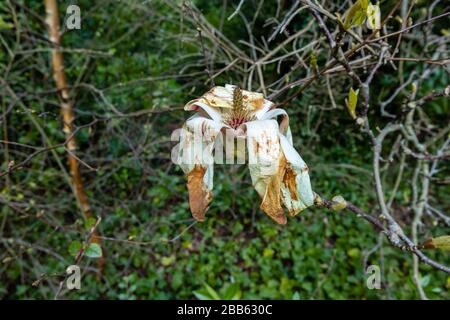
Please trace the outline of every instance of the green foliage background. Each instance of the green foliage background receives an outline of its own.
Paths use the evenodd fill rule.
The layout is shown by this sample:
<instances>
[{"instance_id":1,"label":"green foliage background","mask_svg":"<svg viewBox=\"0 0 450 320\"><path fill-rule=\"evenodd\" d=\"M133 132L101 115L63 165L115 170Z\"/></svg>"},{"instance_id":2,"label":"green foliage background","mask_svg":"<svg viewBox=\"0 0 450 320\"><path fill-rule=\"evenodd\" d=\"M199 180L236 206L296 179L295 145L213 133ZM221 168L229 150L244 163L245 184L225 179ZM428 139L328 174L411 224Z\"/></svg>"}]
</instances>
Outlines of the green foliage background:
<instances>
[{"instance_id":1,"label":"green foliage background","mask_svg":"<svg viewBox=\"0 0 450 320\"><path fill-rule=\"evenodd\" d=\"M118 119L100 97L81 85L74 90L78 126L100 119L96 124L77 133L79 157L98 171L82 168L93 213L103 218L99 228L102 235L112 239L103 241L106 264L102 280L97 282L94 271L95 259L84 258L88 267L83 274L81 290L64 294L69 299L194 299L208 292L206 284L223 296L250 299L393 299L419 298L412 277L412 255L392 248L386 243L367 258L367 264L381 265L383 286L381 290L367 290L364 259L377 244L378 235L368 223L348 212L334 212L320 208L309 209L282 226L275 225L259 208L260 199L253 189L246 166L215 166L214 200L205 221L185 230L192 223L182 171L170 162L170 135L189 115L179 108L206 90L204 67L199 63L200 48L175 36L185 32L195 36L195 26L187 24L164 1L152 1L147 5L141 1L82 1L60 1L60 16L64 17L67 4L78 4L82 11L82 29L63 32L64 47L106 51L110 56L65 53L66 71L71 84L88 83L103 90L107 99L125 113L152 108L172 111ZM43 274L61 273L74 261L68 250L71 242L83 240L86 229L70 189L51 153L42 153L24 167L0 181L0 195L20 211L1 203L0 297L10 299L30 299L53 298L59 277L45 277L37 287L31 284ZM371 148L344 108L344 100L351 84L345 76L335 76L332 83L339 110L320 109L330 105L324 80L313 85L300 97L287 106L296 147L311 169L313 189L329 198L338 194L376 215L377 207L371 176ZM17 105L8 117L8 140L41 147L45 142L26 114L36 118L53 143L64 142L56 94L48 92L54 89L48 52L18 55L11 66L7 51L1 50L0 65L11 87L19 94L29 94L23 101L25 109ZM423 288L430 298L449 299L450 277L425 265L421 267ZM194 1L212 24L218 26L222 14L229 16L235 8L230 5L223 12L222 1ZM18 17L30 38L47 35L43 23L22 9L18 9ZM411 190L404 185L395 197L395 214L406 226L412 215L406 209ZM396 81L386 66L371 90L382 98ZM248 36L240 20L236 18L224 24L223 33L235 42ZM430 117L445 124L449 101L441 99L430 103ZM441 88L448 83L448 75L434 73L421 88L424 94L434 88ZM275 9L276 1L266 1L257 22L261 25ZM449 208L448 189L436 188L432 193L445 208ZM17 1L42 16L45 12L42 1ZM48 47L44 40L24 41L22 50ZM216 79L217 84L239 83L232 73L226 72ZM8 29L0 31L10 46L15 47L15 30ZM10 158L19 162L28 150L10 147ZM292 31L303 26L312 18L305 13L290 26ZM430 256L444 263L450 263L448 252L430 252ZM12 22L7 4L3 2L0 13L5 21ZM250 0L241 10L250 16L254 9ZM373 123L384 122L376 110L370 116ZM432 235L449 233L443 227L435 226ZM277 79L276 70L266 69L265 77ZM9 105L11 98L4 95L1 103L4 111ZM263 36L272 30L270 26L255 29ZM406 74L421 66L405 63ZM318 55L318 65L324 64L327 55ZM65 151L58 149L57 154L65 164ZM68 228L63 230L49 226L48 221ZM384 176L387 185L391 185L395 177ZM1 171L7 170L7 163L2 159ZM390 7L391 1L382 1L382 5ZM7 157L2 148L0 157ZM147 242L138 246L134 241Z\"/></svg>"}]
</instances>

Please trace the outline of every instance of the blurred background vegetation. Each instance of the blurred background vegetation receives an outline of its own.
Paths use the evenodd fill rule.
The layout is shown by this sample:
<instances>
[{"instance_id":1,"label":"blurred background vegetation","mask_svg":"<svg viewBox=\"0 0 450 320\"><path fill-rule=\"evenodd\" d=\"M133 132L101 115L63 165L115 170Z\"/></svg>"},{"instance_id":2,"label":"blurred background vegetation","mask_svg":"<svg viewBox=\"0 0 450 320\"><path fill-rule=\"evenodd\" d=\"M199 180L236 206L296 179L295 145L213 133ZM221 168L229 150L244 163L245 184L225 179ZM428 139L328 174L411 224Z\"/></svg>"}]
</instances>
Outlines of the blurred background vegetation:
<instances>
[{"instance_id":1,"label":"blurred background vegetation","mask_svg":"<svg viewBox=\"0 0 450 320\"><path fill-rule=\"evenodd\" d=\"M195 23L189 20L179 1L158 1L68 0L58 2L62 22L68 5L75 4L81 8L81 30L62 30L65 64L76 114L77 131L78 157L90 167L80 165L93 215L103 218L98 228L103 238L105 268L100 280L96 279L96 259L83 258L82 290L63 292L64 299L191 299L213 297L254 299L419 299L412 277L412 255L392 247L365 221L346 211L336 212L321 208L309 208L283 226L277 225L259 209L260 199L252 187L247 167L235 165L216 166L213 201L204 223L195 223L191 216L183 173L170 159L172 130L180 127L189 114L181 109L186 102L202 94L210 88ZM66 151L60 147L35 156L20 169L0 177L0 297L8 299L52 299L66 268L75 258L69 248L74 241L82 241L92 221L84 221L59 161L66 167ZM345 101L351 82L342 72L319 79L287 105L296 148L309 166L313 189L329 198L338 194L374 215L378 211L371 173L372 157L370 145L346 111ZM1 139L37 147L64 143L58 98L52 77L43 1L6 1L0 3L0 73L21 100L16 102L1 86ZM194 4L209 22L242 50L251 51L241 40L250 41L242 18L238 15L228 20L240 1L196 0ZM288 10L293 1L248 1L240 9L250 21L259 10L253 22L255 40L273 33L274 25L266 22L280 9ZM449 299L450 276L421 264L422 286L429 298ZM398 72L386 64L377 75L371 89L375 101L386 99L399 84ZM393 213L407 232L412 217L408 204L412 195L411 186L405 181L394 195ZM0 172L7 170L10 162L21 163L33 150L21 146L0 144ZM448 125L449 103L444 97L427 103L427 117L438 127ZM328 58L328 46L324 43L304 53L306 67L289 74L291 81L313 71L307 59L314 54L320 67ZM446 87L449 75L441 69L431 73L421 84L419 96ZM263 72L267 84L288 73L295 61L286 60L280 65L268 65ZM370 264L380 265L382 272L382 290L368 290L365 271ZM448 184L434 186L431 192L435 205L445 212L450 206ZM244 84L244 69L229 69L215 77L216 84ZM313 18L309 12L301 11L286 28L292 33L305 27ZM429 216L423 222L432 228L432 235L448 234L448 227ZM414 21L427 15L428 1L419 1L411 14ZM420 73L423 64L404 62L402 79L407 79L413 71ZM432 34L448 33L448 18L433 25ZM370 113L373 126L382 125L386 120L375 107ZM315 26L297 44L300 48L320 34ZM430 252L430 256L443 263L450 263L448 252ZM408 50L417 54L423 53L421 41L410 40ZM336 1L332 11L345 13L350 1ZM380 1L382 14L386 15L396 1ZM435 6L433 16L449 9L443 0ZM393 186L395 175L383 174L385 185ZM281 44L289 35L282 34L273 40L271 47ZM215 55L214 44L205 39L206 51ZM228 61L218 61L213 64L214 71L224 68ZM401 95L391 105L392 112L401 105ZM330 99L327 80L333 93L335 108ZM110 106L116 108L128 116L118 116ZM413 34L420 38L425 35L419 30ZM150 111L137 115L132 113L142 110Z\"/></svg>"}]
</instances>

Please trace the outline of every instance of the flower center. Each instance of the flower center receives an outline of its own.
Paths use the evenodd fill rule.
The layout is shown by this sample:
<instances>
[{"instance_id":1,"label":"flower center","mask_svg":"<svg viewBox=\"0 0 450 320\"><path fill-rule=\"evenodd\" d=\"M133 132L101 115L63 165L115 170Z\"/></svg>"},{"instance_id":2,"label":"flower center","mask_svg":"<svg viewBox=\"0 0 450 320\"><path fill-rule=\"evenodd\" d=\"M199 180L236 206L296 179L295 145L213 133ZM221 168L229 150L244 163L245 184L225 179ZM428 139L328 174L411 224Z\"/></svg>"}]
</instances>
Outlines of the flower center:
<instances>
[{"instance_id":1,"label":"flower center","mask_svg":"<svg viewBox=\"0 0 450 320\"><path fill-rule=\"evenodd\" d=\"M234 129L236 129L242 124L255 119L254 115L249 111L244 103L244 98L242 92L240 88L236 86L233 92L233 108L227 110L223 118L225 123Z\"/></svg>"}]
</instances>

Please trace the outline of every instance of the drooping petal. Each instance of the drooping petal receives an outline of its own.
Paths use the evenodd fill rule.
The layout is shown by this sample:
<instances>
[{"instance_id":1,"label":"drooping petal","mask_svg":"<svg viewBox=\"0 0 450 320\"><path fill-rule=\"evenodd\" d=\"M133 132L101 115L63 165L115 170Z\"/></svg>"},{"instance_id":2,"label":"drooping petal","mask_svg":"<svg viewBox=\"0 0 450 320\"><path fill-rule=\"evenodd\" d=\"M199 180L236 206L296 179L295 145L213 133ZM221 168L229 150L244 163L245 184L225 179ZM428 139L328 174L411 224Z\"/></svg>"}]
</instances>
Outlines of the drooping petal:
<instances>
[{"instance_id":1,"label":"drooping petal","mask_svg":"<svg viewBox=\"0 0 450 320\"><path fill-rule=\"evenodd\" d=\"M281 189L282 191L283 204L288 210L292 217L309 206L313 205L315 196L312 190L307 165L298 153L293 147L292 134L289 125L289 117L285 110L281 109L275 109L268 112L264 115L263 119L272 119L282 116L280 124L280 141L283 153L287 161L286 168Z\"/></svg>"},{"instance_id":2,"label":"drooping petal","mask_svg":"<svg viewBox=\"0 0 450 320\"><path fill-rule=\"evenodd\" d=\"M277 108L269 111L263 114L260 119L260 120L279 119L277 118L281 116L281 121L279 124L279 129L281 133L286 134L289 129L289 133L290 132L289 125L289 117L287 113L284 109Z\"/></svg>"},{"instance_id":3,"label":"drooping petal","mask_svg":"<svg viewBox=\"0 0 450 320\"><path fill-rule=\"evenodd\" d=\"M253 185L258 193L262 197L261 209L279 224L286 224L287 221L281 206L281 189L282 179L284 175L286 162L282 153L280 144L278 123L274 120L267 120L259 121L246 122L247 143L249 159L249 169Z\"/></svg>"},{"instance_id":4,"label":"drooping petal","mask_svg":"<svg viewBox=\"0 0 450 320\"><path fill-rule=\"evenodd\" d=\"M213 121L220 122L222 121L222 114L217 110L212 107L202 98L198 98L189 102L185 105L184 109L188 111L196 111L203 110Z\"/></svg>"},{"instance_id":5,"label":"drooping petal","mask_svg":"<svg viewBox=\"0 0 450 320\"><path fill-rule=\"evenodd\" d=\"M191 101L186 104L185 109L189 111L193 111L201 109L212 119L217 122L222 122L222 113L221 108L232 109L233 107L233 90L230 88L217 86L214 87L199 98Z\"/></svg>"},{"instance_id":6,"label":"drooping petal","mask_svg":"<svg viewBox=\"0 0 450 320\"><path fill-rule=\"evenodd\" d=\"M314 194L312 190L307 165L285 136L281 134L279 136L282 149L287 162L281 187L283 203L288 210L291 216L295 215L306 208L314 204Z\"/></svg>"},{"instance_id":7,"label":"drooping petal","mask_svg":"<svg viewBox=\"0 0 450 320\"><path fill-rule=\"evenodd\" d=\"M256 119L262 120L264 115L276 105L272 102L268 100L264 99L263 103L262 104L258 109L254 111L254 115Z\"/></svg>"},{"instance_id":8,"label":"drooping petal","mask_svg":"<svg viewBox=\"0 0 450 320\"><path fill-rule=\"evenodd\" d=\"M189 195L189 202L192 214L195 219L199 221L203 221L209 204L212 199L213 177L213 154L214 142L222 127L220 124L209 119L197 115L190 118L184 126L181 132L180 150L178 163L187 176L187 184Z\"/></svg>"}]
</instances>

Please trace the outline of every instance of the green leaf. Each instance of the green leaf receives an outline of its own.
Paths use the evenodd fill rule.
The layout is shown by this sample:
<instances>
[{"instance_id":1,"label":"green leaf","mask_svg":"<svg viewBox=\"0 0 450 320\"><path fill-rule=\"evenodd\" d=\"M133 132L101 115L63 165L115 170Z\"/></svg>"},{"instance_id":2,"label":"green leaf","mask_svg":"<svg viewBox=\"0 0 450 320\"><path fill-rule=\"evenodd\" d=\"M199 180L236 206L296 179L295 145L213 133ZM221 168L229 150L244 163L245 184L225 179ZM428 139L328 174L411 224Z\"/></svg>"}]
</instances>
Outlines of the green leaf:
<instances>
[{"instance_id":1,"label":"green leaf","mask_svg":"<svg viewBox=\"0 0 450 320\"><path fill-rule=\"evenodd\" d=\"M430 249L435 249L450 250L450 236L440 236L442 237L432 238L427 240L422 246L423 248Z\"/></svg>"},{"instance_id":2,"label":"green leaf","mask_svg":"<svg viewBox=\"0 0 450 320\"><path fill-rule=\"evenodd\" d=\"M213 300L221 300L221 299L218 294L212 287L207 284L205 284L205 287L208 293Z\"/></svg>"},{"instance_id":3,"label":"green leaf","mask_svg":"<svg viewBox=\"0 0 450 320\"><path fill-rule=\"evenodd\" d=\"M347 203L345 199L340 195L339 195L332 197L333 204L331 205L331 209L335 211L339 211L344 209L347 207Z\"/></svg>"},{"instance_id":4,"label":"green leaf","mask_svg":"<svg viewBox=\"0 0 450 320\"><path fill-rule=\"evenodd\" d=\"M85 222L85 228L86 230L90 230L95 224L97 220L95 218L92 217L88 218Z\"/></svg>"},{"instance_id":5,"label":"green leaf","mask_svg":"<svg viewBox=\"0 0 450 320\"><path fill-rule=\"evenodd\" d=\"M298 291L295 291L292 297L292 300L300 300L300 295Z\"/></svg>"},{"instance_id":6,"label":"green leaf","mask_svg":"<svg viewBox=\"0 0 450 320\"><path fill-rule=\"evenodd\" d=\"M344 25L345 28L348 29L353 26L357 26L361 25L364 21L366 17L367 13L367 8L369 4L369 0L358 0L352 5L345 16Z\"/></svg>"},{"instance_id":7,"label":"green leaf","mask_svg":"<svg viewBox=\"0 0 450 320\"><path fill-rule=\"evenodd\" d=\"M85 253L87 257L92 258L98 258L102 257L102 250L100 245L96 243L90 243L86 249L86 251Z\"/></svg>"},{"instance_id":8,"label":"green leaf","mask_svg":"<svg viewBox=\"0 0 450 320\"><path fill-rule=\"evenodd\" d=\"M68 248L68 251L70 255L76 257L79 251L81 250L82 246L81 242L76 240L71 242Z\"/></svg>"},{"instance_id":9,"label":"green leaf","mask_svg":"<svg viewBox=\"0 0 450 320\"><path fill-rule=\"evenodd\" d=\"M355 112L357 104L358 99L359 89L355 91L352 87L351 87L349 91L348 97L346 100L346 104L349 112L353 119L356 119L356 112Z\"/></svg>"},{"instance_id":10,"label":"green leaf","mask_svg":"<svg viewBox=\"0 0 450 320\"><path fill-rule=\"evenodd\" d=\"M348 250L347 249L347 254L352 258L358 258L360 255L360 250L357 248L352 248Z\"/></svg>"},{"instance_id":11,"label":"green leaf","mask_svg":"<svg viewBox=\"0 0 450 320\"><path fill-rule=\"evenodd\" d=\"M164 266L168 266L172 265L175 261L176 258L175 255L171 255L167 257L162 257L161 260L161 264Z\"/></svg>"},{"instance_id":12,"label":"green leaf","mask_svg":"<svg viewBox=\"0 0 450 320\"><path fill-rule=\"evenodd\" d=\"M317 62L317 57L315 53L316 52L311 52L310 58L308 59L310 59L310 63L314 70L318 70L319 68Z\"/></svg>"},{"instance_id":13,"label":"green leaf","mask_svg":"<svg viewBox=\"0 0 450 320\"><path fill-rule=\"evenodd\" d=\"M212 300L208 293L205 289L201 289L199 290L193 291L193 293L196 297L197 299L202 300Z\"/></svg>"},{"instance_id":14,"label":"green leaf","mask_svg":"<svg viewBox=\"0 0 450 320\"><path fill-rule=\"evenodd\" d=\"M439 293L438 294L443 292L443 289L439 287L436 287L430 290L435 293Z\"/></svg>"},{"instance_id":15,"label":"green leaf","mask_svg":"<svg viewBox=\"0 0 450 320\"><path fill-rule=\"evenodd\" d=\"M236 283L232 283L234 284L230 284L226 289L224 294L223 295L223 299L226 300L239 300L241 296L241 292L238 284Z\"/></svg>"},{"instance_id":16,"label":"green leaf","mask_svg":"<svg viewBox=\"0 0 450 320\"><path fill-rule=\"evenodd\" d=\"M274 254L274 250L270 248L265 248L263 252L263 256L266 257L272 257Z\"/></svg>"},{"instance_id":17,"label":"green leaf","mask_svg":"<svg viewBox=\"0 0 450 320\"><path fill-rule=\"evenodd\" d=\"M425 275L427 276L421 277L420 282L421 286L425 288L430 282L430 275Z\"/></svg>"},{"instance_id":18,"label":"green leaf","mask_svg":"<svg viewBox=\"0 0 450 320\"><path fill-rule=\"evenodd\" d=\"M172 278L172 286L175 290L176 289L180 288L183 284L183 273L182 271L179 271L175 272Z\"/></svg>"},{"instance_id":19,"label":"green leaf","mask_svg":"<svg viewBox=\"0 0 450 320\"><path fill-rule=\"evenodd\" d=\"M0 16L0 30L10 29L14 27L15 26L11 23L6 22L2 19L4 18Z\"/></svg>"}]
</instances>

